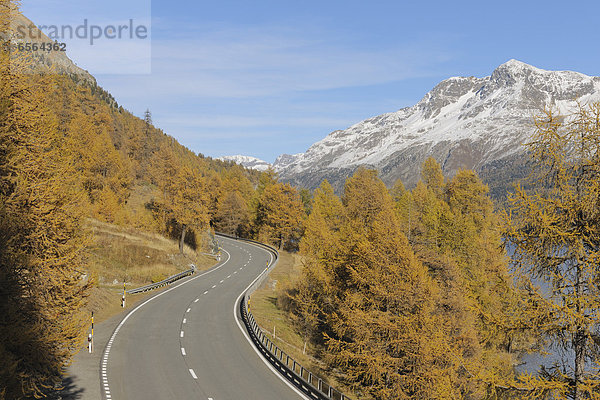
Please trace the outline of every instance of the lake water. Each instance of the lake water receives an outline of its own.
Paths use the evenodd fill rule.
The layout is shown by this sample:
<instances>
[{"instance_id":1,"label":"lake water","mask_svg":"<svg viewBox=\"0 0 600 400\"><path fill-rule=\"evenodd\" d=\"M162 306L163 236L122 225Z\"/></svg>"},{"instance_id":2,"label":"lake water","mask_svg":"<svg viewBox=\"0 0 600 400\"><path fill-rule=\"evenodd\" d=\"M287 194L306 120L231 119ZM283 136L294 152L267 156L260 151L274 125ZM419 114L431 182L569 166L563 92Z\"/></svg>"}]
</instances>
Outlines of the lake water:
<instances>
[{"instance_id":1,"label":"lake water","mask_svg":"<svg viewBox=\"0 0 600 400\"><path fill-rule=\"evenodd\" d=\"M561 343L560 342L550 343L539 353L533 353L525 355L522 359L523 363L516 368L518 372L524 373L525 372L536 374L542 365L547 369L557 365L565 368L567 372L572 372L574 367L575 354L573 349L567 348L562 348ZM532 282L539 287L541 293L549 299L551 297L552 287L551 282L540 279L532 278ZM598 370L597 366L589 360L586 364L587 371ZM509 257L513 255L514 250L507 246L507 254Z\"/></svg>"}]
</instances>

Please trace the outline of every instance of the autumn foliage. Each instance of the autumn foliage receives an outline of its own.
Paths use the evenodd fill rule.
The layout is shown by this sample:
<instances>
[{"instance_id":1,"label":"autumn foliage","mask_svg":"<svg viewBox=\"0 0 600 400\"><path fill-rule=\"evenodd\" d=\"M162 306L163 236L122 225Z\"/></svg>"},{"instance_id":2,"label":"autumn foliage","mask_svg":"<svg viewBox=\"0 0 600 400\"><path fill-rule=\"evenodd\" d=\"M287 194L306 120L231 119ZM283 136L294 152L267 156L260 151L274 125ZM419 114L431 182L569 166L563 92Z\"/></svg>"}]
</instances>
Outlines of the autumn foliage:
<instances>
[{"instance_id":1,"label":"autumn foliage","mask_svg":"<svg viewBox=\"0 0 600 400\"><path fill-rule=\"evenodd\" d=\"M439 166L432 158L423 164L423 180L410 192L399 183L389 192L374 171L360 169L347 181L342 199L338 198L326 181L316 190L301 245L305 263L302 276L288 294L299 331L323 351L330 366L343 370L347 381L366 396L378 399L483 398L493 392L494 383L512 375L512 368L516 358L514 350L518 335L491 322L490 315L499 318L514 309L513 295L501 246L499 229L491 201L486 197L487 189L472 171L462 171L446 183Z\"/></svg>"},{"instance_id":2,"label":"autumn foliage","mask_svg":"<svg viewBox=\"0 0 600 400\"><path fill-rule=\"evenodd\" d=\"M72 153L64 152L67 140L61 133L60 125L45 94L46 88L54 83L47 77L33 77L23 73L28 60L24 58L9 60L5 50L0 57L0 398L15 399L40 395L61 381L63 369L83 337L85 318L80 312L90 286L82 263L86 241L81 229L81 220L85 201ZM4 22L12 10L3 2L0 6L0 19Z\"/></svg>"},{"instance_id":3,"label":"autumn foliage","mask_svg":"<svg viewBox=\"0 0 600 400\"><path fill-rule=\"evenodd\" d=\"M209 252L202 240L215 231L259 240L302 255L303 269L299 278L280 295L298 332L357 395L367 399L409 399L598 398L597 360L599 352L600 298L598 264L600 257L600 105L583 106L571 116L558 116L549 111L540 118L529 151L536 168L526 187L518 186L508 200L508 208L501 221L488 194L488 187L471 170L461 170L448 180L436 160L429 157L421 167L421 180L410 191L399 181L389 190L372 170L360 168L347 181L340 197L326 180L312 193L279 181L273 169L261 173L194 153L154 126L149 109L141 120L120 106L100 87L73 77L32 71L30 56L10 54L3 34L0 62L0 399L24 399L44 396L61 382L63 370L82 343L88 320L82 311L93 282L86 265L88 238L83 227L87 218L159 233L177 240L183 258L190 247ZM560 363L542 366L536 374L517 371L522 354L553 345L569 355ZM0 33L6 33L15 2L1 1L0 6ZM508 249L513 262L509 267Z\"/></svg>"},{"instance_id":4,"label":"autumn foliage","mask_svg":"<svg viewBox=\"0 0 600 400\"><path fill-rule=\"evenodd\" d=\"M560 359L544 361L537 373L524 374L513 386L540 398L547 396L557 399L577 399L600 398L600 381L598 377L598 357L600 350L598 331L600 324L600 271L598 267L600 250L600 103L582 105L570 115L561 115L548 110L536 120L536 132L528 146L535 169L526 182L536 190L525 190L520 184L509 198L509 208L505 216L507 241L514 250L513 257L518 286L522 294L520 298L522 313L516 322L536 333L539 346L560 355Z\"/></svg>"},{"instance_id":5,"label":"autumn foliage","mask_svg":"<svg viewBox=\"0 0 600 400\"><path fill-rule=\"evenodd\" d=\"M83 313L90 289L95 283L87 267L89 236L84 228L87 218L164 234L180 241L180 251L184 253L184 243L201 250L205 233L215 229L246 236L261 231L274 241L284 241L293 247L303 215L256 218L257 209L280 210L300 201L296 189L279 184L259 196L260 174L231 163L214 160L192 152L152 125L150 112L143 121L117 105L110 95L94 84L78 81L77 77L56 74L49 70L30 68L37 61L24 53L11 52L7 34L10 20L18 11L14 2L2 1L0 5L0 34L2 50L0 54L0 398L20 399L44 396L61 384L64 370L74 353L82 347L90 316Z\"/></svg>"}]
</instances>

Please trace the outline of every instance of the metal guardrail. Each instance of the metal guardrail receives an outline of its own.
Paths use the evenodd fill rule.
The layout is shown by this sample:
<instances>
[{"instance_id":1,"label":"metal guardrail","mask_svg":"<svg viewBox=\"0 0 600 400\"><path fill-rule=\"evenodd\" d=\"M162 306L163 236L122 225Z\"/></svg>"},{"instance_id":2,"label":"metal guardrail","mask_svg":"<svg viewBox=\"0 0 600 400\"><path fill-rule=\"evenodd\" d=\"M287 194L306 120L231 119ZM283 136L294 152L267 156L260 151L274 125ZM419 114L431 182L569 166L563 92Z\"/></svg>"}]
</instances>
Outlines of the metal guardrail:
<instances>
[{"instance_id":1,"label":"metal guardrail","mask_svg":"<svg viewBox=\"0 0 600 400\"><path fill-rule=\"evenodd\" d=\"M318 400L350 400L352 399L331 386L280 349L274 342L267 337L256 322L249 308L249 301L251 294L260 287L279 258L278 250L273 247L250 239L238 238L228 235L220 233L217 235L255 244L265 248L272 253L275 257L274 261L262 272L260 276L242 297L239 306L241 317L252 340L263 356L287 379L305 394L311 398Z\"/></svg>"},{"instance_id":2,"label":"metal guardrail","mask_svg":"<svg viewBox=\"0 0 600 400\"><path fill-rule=\"evenodd\" d=\"M125 293L130 294L140 293L163 287L172 283L187 276L191 275L196 272L196 268L194 264L190 264L191 268L190 269L169 277L159 282L147 285L137 288L125 291Z\"/></svg>"}]
</instances>

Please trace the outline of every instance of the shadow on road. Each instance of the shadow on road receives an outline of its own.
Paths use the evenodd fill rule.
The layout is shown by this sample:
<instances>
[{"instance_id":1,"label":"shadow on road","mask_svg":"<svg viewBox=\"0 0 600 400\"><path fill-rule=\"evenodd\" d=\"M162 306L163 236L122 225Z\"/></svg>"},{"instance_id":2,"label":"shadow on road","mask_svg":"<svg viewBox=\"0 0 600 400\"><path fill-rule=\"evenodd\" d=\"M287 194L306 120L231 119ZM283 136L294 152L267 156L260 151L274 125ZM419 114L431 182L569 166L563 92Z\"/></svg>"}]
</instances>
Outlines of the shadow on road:
<instances>
[{"instance_id":1,"label":"shadow on road","mask_svg":"<svg viewBox=\"0 0 600 400\"><path fill-rule=\"evenodd\" d=\"M45 399L52 400L75 400L83 398L83 393L85 389L77 387L74 383L77 377L71 376L64 378L62 385L63 386L61 390L56 390L49 394Z\"/></svg>"}]
</instances>

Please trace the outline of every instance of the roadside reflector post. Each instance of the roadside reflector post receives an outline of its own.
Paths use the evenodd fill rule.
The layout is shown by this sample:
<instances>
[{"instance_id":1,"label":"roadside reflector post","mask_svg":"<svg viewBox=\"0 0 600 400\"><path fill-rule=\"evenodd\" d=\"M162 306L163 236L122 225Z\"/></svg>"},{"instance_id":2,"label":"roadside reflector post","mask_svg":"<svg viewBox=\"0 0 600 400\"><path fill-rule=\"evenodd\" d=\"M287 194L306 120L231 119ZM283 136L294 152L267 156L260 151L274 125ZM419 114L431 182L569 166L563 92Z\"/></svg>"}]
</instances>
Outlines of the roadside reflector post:
<instances>
[{"instance_id":1,"label":"roadside reflector post","mask_svg":"<svg viewBox=\"0 0 600 400\"><path fill-rule=\"evenodd\" d=\"M94 320L93 311L91 314L91 332L88 336L88 347L89 353L93 353L93 343L94 325Z\"/></svg>"},{"instance_id":2,"label":"roadside reflector post","mask_svg":"<svg viewBox=\"0 0 600 400\"><path fill-rule=\"evenodd\" d=\"M125 308L125 298L126 288L125 283L124 281L123 288L123 292L122 296L121 303L122 308Z\"/></svg>"}]
</instances>

